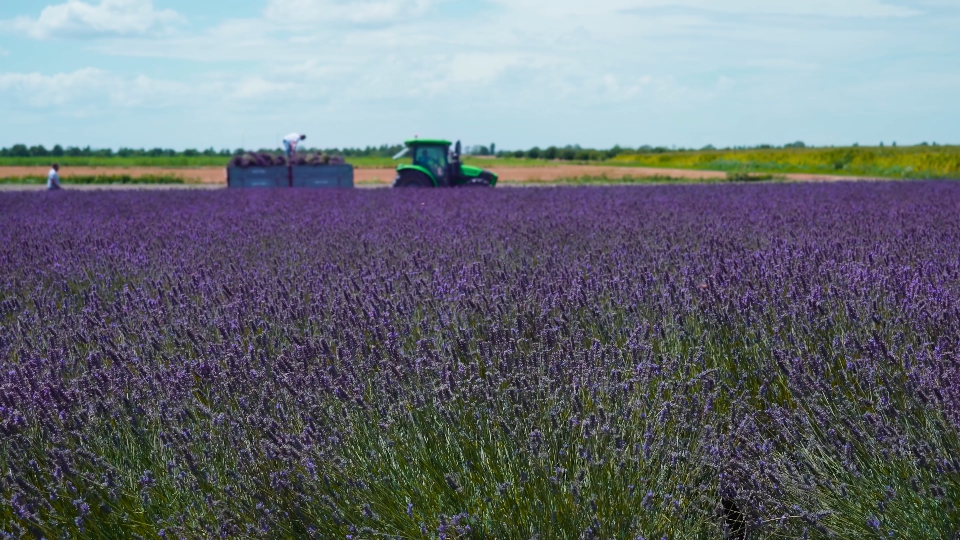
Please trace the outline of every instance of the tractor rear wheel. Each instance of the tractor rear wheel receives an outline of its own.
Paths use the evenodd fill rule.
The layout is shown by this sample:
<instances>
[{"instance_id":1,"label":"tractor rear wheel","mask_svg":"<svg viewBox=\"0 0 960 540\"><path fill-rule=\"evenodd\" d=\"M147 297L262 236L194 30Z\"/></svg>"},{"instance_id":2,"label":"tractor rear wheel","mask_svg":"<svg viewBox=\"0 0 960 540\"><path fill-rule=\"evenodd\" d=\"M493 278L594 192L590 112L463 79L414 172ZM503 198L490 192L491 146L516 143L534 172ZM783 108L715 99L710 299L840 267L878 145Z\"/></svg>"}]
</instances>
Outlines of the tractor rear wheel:
<instances>
[{"instance_id":1,"label":"tractor rear wheel","mask_svg":"<svg viewBox=\"0 0 960 540\"><path fill-rule=\"evenodd\" d=\"M459 187L493 187L493 179L492 175L488 172L484 170L478 177L469 179L468 181L459 185Z\"/></svg>"},{"instance_id":2,"label":"tractor rear wheel","mask_svg":"<svg viewBox=\"0 0 960 540\"><path fill-rule=\"evenodd\" d=\"M403 170L398 172L398 174L394 181L393 186L395 188L423 188L434 187L433 182L424 173L413 170Z\"/></svg>"}]
</instances>

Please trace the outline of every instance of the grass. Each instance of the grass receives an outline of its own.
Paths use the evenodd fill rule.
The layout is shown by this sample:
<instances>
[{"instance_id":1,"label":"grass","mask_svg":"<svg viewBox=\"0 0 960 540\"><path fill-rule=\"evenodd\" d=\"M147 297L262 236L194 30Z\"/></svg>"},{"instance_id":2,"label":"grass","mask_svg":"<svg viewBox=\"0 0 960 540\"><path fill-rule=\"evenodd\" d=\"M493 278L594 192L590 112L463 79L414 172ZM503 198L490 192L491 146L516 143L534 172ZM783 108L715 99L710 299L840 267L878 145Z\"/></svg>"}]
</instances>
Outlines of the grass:
<instances>
[{"instance_id":1,"label":"grass","mask_svg":"<svg viewBox=\"0 0 960 540\"><path fill-rule=\"evenodd\" d=\"M532 180L520 181L501 180L498 185L523 186L579 186L602 185L654 185L677 184L713 184L731 182L748 182L781 181L785 179L780 175L733 172L728 174L726 178L690 178L665 175L641 176L628 175L617 178L610 177L606 174L577 176L547 181Z\"/></svg>"},{"instance_id":2,"label":"grass","mask_svg":"<svg viewBox=\"0 0 960 540\"><path fill-rule=\"evenodd\" d=\"M55 162L66 167L148 167L169 168L226 167L231 158L221 156L165 157L67 157L28 157L22 158L0 157L0 167L46 167ZM556 166L570 162L508 158L477 158L467 157L464 162L471 165L487 168L492 166L529 167ZM399 162L389 157L347 157L347 162L359 168L395 168Z\"/></svg>"},{"instance_id":3,"label":"grass","mask_svg":"<svg viewBox=\"0 0 960 540\"><path fill-rule=\"evenodd\" d=\"M601 185L642 185L681 184L684 183L693 184L716 183L721 182L725 180L713 178L691 178L673 177L664 175L648 176L624 176L616 179L603 174L601 175L587 175L546 181L534 180L517 181L505 180L500 181L497 185L522 186L578 186Z\"/></svg>"},{"instance_id":4,"label":"grass","mask_svg":"<svg viewBox=\"0 0 960 540\"><path fill-rule=\"evenodd\" d=\"M671 168L779 174L798 173L867 176L886 178L960 178L960 146L915 146L911 147L865 147L747 150L684 152L622 155L604 162L609 165Z\"/></svg>"},{"instance_id":5,"label":"grass","mask_svg":"<svg viewBox=\"0 0 960 540\"><path fill-rule=\"evenodd\" d=\"M498 167L548 167L572 164L598 164L598 162L575 162L526 159L522 158L486 158L465 156L463 160L465 164L486 169ZM399 164L407 161L396 161L388 157L347 157L347 162L358 168L374 168L393 169Z\"/></svg>"},{"instance_id":6,"label":"grass","mask_svg":"<svg viewBox=\"0 0 960 540\"><path fill-rule=\"evenodd\" d=\"M742 174L780 175L794 173L858 176L885 178L960 178L960 146L913 146L909 147L859 147L780 149L724 150L709 151L624 154L605 161L568 161L504 157L492 158L465 156L464 163L488 169L500 167L550 167L566 165L596 165L630 167L646 167L724 171ZM225 167L229 159L221 156L171 157L58 157L0 158L0 166L47 166L54 160L67 167L151 167L166 168ZM359 168L393 168L399 163L388 157L348 157L348 162Z\"/></svg>"},{"instance_id":7,"label":"grass","mask_svg":"<svg viewBox=\"0 0 960 540\"><path fill-rule=\"evenodd\" d=\"M465 164L483 168L506 167L546 167L583 164L593 164L591 165L603 164L603 162L579 162L552 160L535 159L504 157L490 158L484 157L474 157L466 156L463 160Z\"/></svg>"},{"instance_id":8,"label":"grass","mask_svg":"<svg viewBox=\"0 0 960 540\"><path fill-rule=\"evenodd\" d=\"M97 175L93 176L73 176L60 179L62 185L99 185L122 184L184 184L191 181L172 175L147 175L134 177L129 175ZM39 185L46 184L47 179L43 177L29 176L21 177L0 178L0 184L7 185Z\"/></svg>"},{"instance_id":9,"label":"grass","mask_svg":"<svg viewBox=\"0 0 960 540\"><path fill-rule=\"evenodd\" d=\"M509 167L550 167L568 165L594 165L628 167L643 167L722 171L742 176L742 180L771 179L779 175L798 173L845 176L865 176L883 178L960 178L960 146L914 146L910 147L864 147L732 150L635 154L624 154L605 161L569 161L507 157L489 158L465 157L465 164L486 168ZM353 158L349 161L358 167L392 167L397 163L387 158Z\"/></svg>"},{"instance_id":10,"label":"grass","mask_svg":"<svg viewBox=\"0 0 960 540\"><path fill-rule=\"evenodd\" d=\"M171 157L98 157L94 156L86 157L71 157L67 156L55 157L0 157L0 166L11 167L45 167L55 162L63 166L86 167L149 167L172 168L215 167L225 167L231 158L220 156L197 156L187 157L183 156Z\"/></svg>"}]
</instances>

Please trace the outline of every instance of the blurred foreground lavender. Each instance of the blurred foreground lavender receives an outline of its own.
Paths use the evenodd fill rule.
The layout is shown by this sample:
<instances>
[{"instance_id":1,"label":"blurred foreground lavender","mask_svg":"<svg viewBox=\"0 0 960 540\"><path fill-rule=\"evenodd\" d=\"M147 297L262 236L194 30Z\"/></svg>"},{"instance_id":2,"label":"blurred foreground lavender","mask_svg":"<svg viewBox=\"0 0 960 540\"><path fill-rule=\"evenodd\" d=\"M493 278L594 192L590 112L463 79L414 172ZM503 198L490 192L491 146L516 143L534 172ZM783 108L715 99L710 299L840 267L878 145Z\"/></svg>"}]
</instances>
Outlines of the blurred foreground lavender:
<instances>
[{"instance_id":1,"label":"blurred foreground lavender","mask_svg":"<svg viewBox=\"0 0 960 540\"><path fill-rule=\"evenodd\" d=\"M950 538L960 533L960 183L871 184L532 189L469 191L0 193L0 538L653 538L721 538L729 533L730 507L742 511L750 538Z\"/></svg>"}]
</instances>

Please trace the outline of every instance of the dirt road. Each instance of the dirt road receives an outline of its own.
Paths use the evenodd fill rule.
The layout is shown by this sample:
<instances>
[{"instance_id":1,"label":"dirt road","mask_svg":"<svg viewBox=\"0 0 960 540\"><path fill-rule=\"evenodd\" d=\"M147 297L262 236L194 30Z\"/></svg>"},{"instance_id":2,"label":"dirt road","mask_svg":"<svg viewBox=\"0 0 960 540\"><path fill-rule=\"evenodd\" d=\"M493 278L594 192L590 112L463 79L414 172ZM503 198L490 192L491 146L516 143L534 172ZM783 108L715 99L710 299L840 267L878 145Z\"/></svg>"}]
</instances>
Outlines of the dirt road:
<instances>
[{"instance_id":1,"label":"dirt road","mask_svg":"<svg viewBox=\"0 0 960 540\"><path fill-rule=\"evenodd\" d=\"M501 182L553 182L557 180L584 177L598 177L605 176L613 180L629 177L638 178L660 176L690 179L706 179L725 178L725 173L713 171L699 171L668 169L575 165L561 165L559 166L533 167L491 167L491 171L497 174ZM391 169L359 169L354 172L356 183L391 184L396 173Z\"/></svg>"},{"instance_id":2,"label":"dirt road","mask_svg":"<svg viewBox=\"0 0 960 540\"><path fill-rule=\"evenodd\" d=\"M691 179L721 179L726 177L725 172L675 169L578 165L552 165L540 167L491 167L492 171L498 174L502 183L547 183L571 178L604 176L613 180L629 177L635 178L660 177ZM188 168L155 168L63 167L60 176L68 181L71 176L128 175L135 177L149 175L179 177L190 183L225 185L225 169L220 167ZM359 185L390 185L394 179L395 169L355 169L355 182ZM874 178L805 174L788 174L784 177L789 181L808 182L874 180ZM46 177L48 167L0 167L0 178L32 176Z\"/></svg>"},{"instance_id":3,"label":"dirt road","mask_svg":"<svg viewBox=\"0 0 960 540\"><path fill-rule=\"evenodd\" d=\"M60 171L61 178L67 180L72 176L93 176L104 175L111 176L128 175L132 177L150 176L175 176L191 182L209 184L226 184L225 168L219 167L185 168L165 168L143 167L126 168L120 167L69 167L63 166ZM0 167L0 178L21 177L29 176L46 178L49 167Z\"/></svg>"},{"instance_id":4,"label":"dirt road","mask_svg":"<svg viewBox=\"0 0 960 540\"><path fill-rule=\"evenodd\" d=\"M491 170L499 175L501 181L510 182L553 182L561 179L588 176L594 177L605 176L613 180L628 176L635 177L667 176L675 178L701 179L724 178L723 172L623 167L569 165L538 167L495 167ZM127 175L134 177L149 175L162 176L176 176L192 182L206 184L225 184L225 173L223 168L216 167L183 169L154 168L62 167L60 174L66 181L72 176ZM355 182L359 184L391 184L396 174L395 169L355 169ZM48 167L0 167L0 178L33 176L46 177Z\"/></svg>"}]
</instances>

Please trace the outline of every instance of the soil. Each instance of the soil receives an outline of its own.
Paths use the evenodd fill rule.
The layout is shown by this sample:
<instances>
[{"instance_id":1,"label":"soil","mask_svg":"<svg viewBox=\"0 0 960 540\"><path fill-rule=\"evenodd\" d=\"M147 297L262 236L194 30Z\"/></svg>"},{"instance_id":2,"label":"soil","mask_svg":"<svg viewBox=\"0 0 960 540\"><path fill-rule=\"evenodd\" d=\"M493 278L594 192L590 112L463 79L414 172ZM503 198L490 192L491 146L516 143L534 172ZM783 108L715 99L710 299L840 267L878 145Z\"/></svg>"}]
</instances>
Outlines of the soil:
<instances>
[{"instance_id":1,"label":"soil","mask_svg":"<svg viewBox=\"0 0 960 540\"><path fill-rule=\"evenodd\" d=\"M140 190L155 191L178 190L214 190L225 189L226 185L210 183L189 184L81 184L67 185L63 190L70 191L119 191ZM0 184L0 192L46 191L46 184Z\"/></svg>"},{"instance_id":2,"label":"soil","mask_svg":"<svg viewBox=\"0 0 960 540\"><path fill-rule=\"evenodd\" d=\"M165 168L143 167L126 168L118 167L61 167L59 174L62 179L68 179L72 176L91 176L104 175L111 176L128 175L132 177L137 177L150 175L159 176L174 176L182 178L188 182L208 184L226 184L225 168L221 167L183 168ZM46 178L50 167L0 167L0 178L21 177L29 176Z\"/></svg>"},{"instance_id":3,"label":"soil","mask_svg":"<svg viewBox=\"0 0 960 540\"><path fill-rule=\"evenodd\" d=\"M726 178L724 172L645 168L578 165L561 165L542 167L493 167L488 169L499 175L499 182L520 182L524 183L553 182L557 180L584 177L598 177L605 176L613 180L629 177L637 178L659 176L689 179L707 179ZM396 172L391 169L357 169L355 173L355 183L391 184Z\"/></svg>"},{"instance_id":4,"label":"soil","mask_svg":"<svg viewBox=\"0 0 960 540\"><path fill-rule=\"evenodd\" d=\"M855 181L867 181L890 180L890 178L868 177L829 175L823 175L804 173L793 173L784 175L787 181L800 182L832 182Z\"/></svg>"},{"instance_id":5,"label":"soil","mask_svg":"<svg viewBox=\"0 0 960 540\"><path fill-rule=\"evenodd\" d=\"M725 172L676 169L579 165L560 165L540 167L491 167L492 171L498 174L502 183L548 183L570 178L606 176L612 180L628 177L639 178L655 176L688 179L721 179L726 177ZM68 180L71 176L128 175L135 177L147 175L158 175L177 176L188 182L208 185L225 184L225 169L221 167L181 168L159 168L63 167L60 171L61 178ZM395 175L395 169L355 169L355 182L359 185L391 185ZM786 174L785 179L789 181L808 182L819 182L869 180L874 178L804 174ZM46 177L49 167L0 167L0 178L32 176Z\"/></svg>"}]
</instances>

